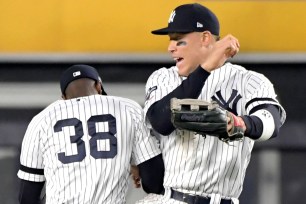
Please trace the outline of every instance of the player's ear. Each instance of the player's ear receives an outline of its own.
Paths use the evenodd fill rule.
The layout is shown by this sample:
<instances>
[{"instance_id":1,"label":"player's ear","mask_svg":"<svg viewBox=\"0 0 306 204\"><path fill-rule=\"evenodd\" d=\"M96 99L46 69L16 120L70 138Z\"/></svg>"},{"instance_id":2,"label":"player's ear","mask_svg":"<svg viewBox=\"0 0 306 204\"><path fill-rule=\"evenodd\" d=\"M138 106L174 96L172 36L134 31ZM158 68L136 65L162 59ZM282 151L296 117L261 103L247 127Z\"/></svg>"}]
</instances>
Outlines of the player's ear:
<instances>
[{"instance_id":1,"label":"player's ear","mask_svg":"<svg viewBox=\"0 0 306 204\"><path fill-rule=\"evenodd\" d=\"M96 82L95 85L96 91L97 89L98 94L102 94L102 86L101 82Z\"/></svg>"},{"instance_id":2,"label":"player's ear","mask_svg":"<svg viewBox=\"0 0 306 204\"><path fill-rule=\"evenodd\" d=\"M208 31L205 31L201 33L201 41L204 47L205 46L207 47L210 46L212 38L213 38L212 34Z\"/></svg>"}]
</instances>

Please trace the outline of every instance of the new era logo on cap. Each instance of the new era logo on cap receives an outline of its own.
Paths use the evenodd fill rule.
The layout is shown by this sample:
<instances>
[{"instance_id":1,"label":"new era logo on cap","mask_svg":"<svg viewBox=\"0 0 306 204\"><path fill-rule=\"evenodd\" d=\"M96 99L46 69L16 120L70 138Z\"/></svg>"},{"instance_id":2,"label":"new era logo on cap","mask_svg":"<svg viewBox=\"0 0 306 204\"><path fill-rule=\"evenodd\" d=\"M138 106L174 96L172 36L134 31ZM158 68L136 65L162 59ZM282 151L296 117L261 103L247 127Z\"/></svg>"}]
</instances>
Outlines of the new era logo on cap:
<instances>
[{"instance_id":1,"label":"new era logo on cap","mask_svg":"<svg viewBox=\"0 0 306 204\"><path fill-rule=\"evenodd\" d=\"M202 28L203 26L204 25L198 22L197 23L197 28Z\"/></svg>"},{"instance_id":2,"label":"new era logo on cap","mask_svg":"<svg viewBox=\"0 0 306 204\"><path fill-rule=\"evenodd\" d=\"M73 77L76 77L81 75L81 72L79 71L75 72L73 72Z\"/></svg>"},{"instance_id":3,"label":"new era logo on cap","mask_svg":"<svg viewBox=\"0 0 306 204\"><path fill-rule=\"evenodd\" d=\"M168 22L168 23L172 23L174 20L174 18L176 14L175 10L173 10L170 15Z\"/></svg>"}]
</instances>

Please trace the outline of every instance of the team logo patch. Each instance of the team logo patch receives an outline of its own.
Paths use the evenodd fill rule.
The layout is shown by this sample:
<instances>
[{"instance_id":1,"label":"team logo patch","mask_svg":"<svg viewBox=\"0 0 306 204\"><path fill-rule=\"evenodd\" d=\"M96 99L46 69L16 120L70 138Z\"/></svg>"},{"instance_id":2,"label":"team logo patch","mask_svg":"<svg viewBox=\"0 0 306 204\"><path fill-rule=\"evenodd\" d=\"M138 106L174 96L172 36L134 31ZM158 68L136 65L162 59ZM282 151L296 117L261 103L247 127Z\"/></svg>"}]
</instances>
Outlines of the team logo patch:
<instances>
[{"instance_id":1,"label":"team logo patch","mask_svg":"<svg viewBox=\"0 0 306 204\"><path fill-rule=\"evenodd\" d=\"M216 92L216 94L215 95L211 97L211 99L217 102L220 106L229 111L237 115L237 105L238 101L243 97L238 93L238 91L234 89L232 89L232 92L228 100L225 100L222 95L220 90Z\"/></svg>"},{"instance_id":2,"label":"team logo patch","mask_svg":"<svg viewBox=\"0 0 306 204\"><path fill-rule=\"evenodd\" d=\"M152 92L156 90L157 90L157 86L152 86L154 87L150 87L146 95L145 100L148 100L149 99Z\"/></svg>"}]
</instances>

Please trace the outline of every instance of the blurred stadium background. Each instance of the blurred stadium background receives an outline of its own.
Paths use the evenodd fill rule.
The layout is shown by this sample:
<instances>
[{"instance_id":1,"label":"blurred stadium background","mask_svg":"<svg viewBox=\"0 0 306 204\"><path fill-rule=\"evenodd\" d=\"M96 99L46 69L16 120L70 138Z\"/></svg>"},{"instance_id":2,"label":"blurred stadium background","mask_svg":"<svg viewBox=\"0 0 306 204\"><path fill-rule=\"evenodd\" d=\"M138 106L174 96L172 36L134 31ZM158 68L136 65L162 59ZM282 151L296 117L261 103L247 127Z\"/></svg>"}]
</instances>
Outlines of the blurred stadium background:
<instances>
[{"instance_id":1,"label":"blurred stadium background","mask_svg":"<svg viewBox=\"0 0 306 204\"><path fill-rule=\"evenodd\" d=\"M163 66L170 67L173 63L166 51L168 38L150 35L150 31L165 25L171 10L179 4L194 2L202 3L216 12L221 24L221 37L230 32L240 39L241 51L232 61L242 65L248 69L257 71L266 75L274 85L280 100L287 112L287 120L278 138L264 143L256 143L248 169L241 198L241 204L287 204L300 203L306 199L305 191L306 187L306 135L305 117L306 85L306 24L305 1L283 0L276 1L254 0L245 1L217 0L188 1L172 0L139 1L131 0L127 2L94 0L90 1L68 0L39 1L35 0L24 1L20 0L10 1L0 0L0 93L0 204L17 204L18 188L18 180L16 175L19 165L20 146L26 128L32 117L50 103L60 98L60 91L58 82L61 72L72 64L81 63L92 65L100 71L107 93L134 99L142 105L144 101L144 87L146 80L153 71ZM145 195L143 191L130 187L127 198L127 204L131 204Z\"/></svg>"}]
</instances>

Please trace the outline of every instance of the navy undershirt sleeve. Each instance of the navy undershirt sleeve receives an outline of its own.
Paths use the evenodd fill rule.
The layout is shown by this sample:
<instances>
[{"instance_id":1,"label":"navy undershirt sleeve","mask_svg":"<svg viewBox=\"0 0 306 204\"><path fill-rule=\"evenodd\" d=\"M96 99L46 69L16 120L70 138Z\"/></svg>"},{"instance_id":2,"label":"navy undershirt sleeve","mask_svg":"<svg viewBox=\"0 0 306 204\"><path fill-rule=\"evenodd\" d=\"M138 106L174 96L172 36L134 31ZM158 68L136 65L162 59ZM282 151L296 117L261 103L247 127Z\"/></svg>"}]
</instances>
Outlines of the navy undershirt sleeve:
<instances>
[{"instance_id":1,"label":"navy undershirt sleeve","mask_svg":"<svg viewBox=\"0 0 306 204\"><path fill-rule=\"evenodd\" d=\"M41 204L40 198L41 192L43 188L45 182L33 182L21 179L20 182L19 201L20 204Z\"/></svg>"},{"instance_id":2,"label":"navy undershirt sleeve","mask_svg":"<svg viewBox=\"0 0 306 204\"><path fill-rule=\"evenodd\" d=\"M182 84L160 100L151 105L152 106L148 109L147 116L154 130L163 135L169 135L175 128L171 122L171 117L170 102L171 98L176 98L181 99L188 98L197 99L199 96L206 80L210 74L210 73L205 70L199 66L196 70L189 75L182 83Z\"/></svg>"},{"instance_id":3,"label":"navy undershirt sleeve","mask_svg":"<svg viewBox=\"0 0 306 204\"><path fill-rule=\"evenodd\" d=\"M164 165L162 157L162 155L160 154L138 165L140 177L141 177L142 186L143 190L147 193L152 193L159 194L163 193L164 189L163 187L164 169Z\"/></svg>"},{"instance_id":4,"label":"navy undershirt sleeve","mask_svg":"<svg viewBox=\"0 0 306 204\"><path fill-rule=\"evenodd\" d=\"M263 124L261 120L256 116L248 115L250 116L244 115L246 116L242 116L243 121L244 120L246 127L245 135L253 139L259 139L262 134L263 130ZM281 123L280 119L281 119L279 108L277 106L270 104L265 104L257 106L250 111L250 115L251 114L261 109L264 109L268 111L272 114L274 121L275 128L273 133L271 137L270 138L276 137L278 135L280 127L281 127Z\"/></svg>"}]
</instances>

